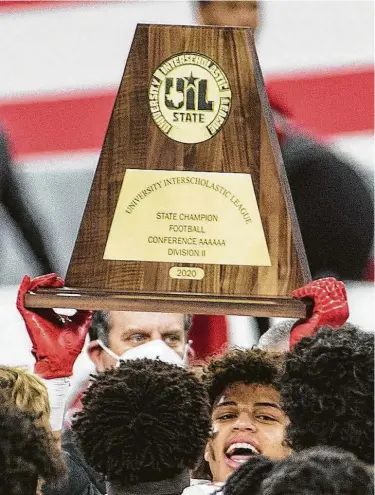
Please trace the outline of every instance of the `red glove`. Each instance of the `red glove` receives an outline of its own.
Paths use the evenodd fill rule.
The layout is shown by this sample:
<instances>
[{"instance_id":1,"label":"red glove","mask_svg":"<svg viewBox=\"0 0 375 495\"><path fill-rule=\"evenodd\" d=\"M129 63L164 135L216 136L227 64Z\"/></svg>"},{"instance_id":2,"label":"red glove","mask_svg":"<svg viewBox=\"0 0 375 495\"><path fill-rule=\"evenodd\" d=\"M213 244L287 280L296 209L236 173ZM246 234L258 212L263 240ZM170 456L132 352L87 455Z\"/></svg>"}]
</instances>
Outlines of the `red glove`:
<instances>
[{"instance_id":1,"label":"red glove","mask_svg":"<svg viewBox=\"0 0 375 495\"><path fill-rule=\"evenodd\" d=\"M293 325L290 335L290 349L292 350L295 344L300 341L303 337L308 337L314 335L318 328L322 326L330 326L334 328L340 327L345 323L349 316L349 311L345 286L343 282L339 281L332 277L328 277L311 282L305 286L292 292L293 296L309 304L307 308L307 318L299 320Z\"/></svg>"},{"instance_id":2,"label":"red glove","mask_svg":"<svg viewBox=\"0 0 375 495\"><path fill-rule=\"evenodd\" d=\"M24 320L29 335L33 345L32 352L36 359L34 372L43 378L48 379L67 377L72 375L73 366L82 349L91 321L92 311L77 311L72 317L66 318L60 316L51 309L42 309L35 312L24 307L24 293L43 287L54 288L63 287L64 280L53 273L32 279L28 276L24 277L20 285L17 298L17 307Z\"/></svg>"}]
</instances>

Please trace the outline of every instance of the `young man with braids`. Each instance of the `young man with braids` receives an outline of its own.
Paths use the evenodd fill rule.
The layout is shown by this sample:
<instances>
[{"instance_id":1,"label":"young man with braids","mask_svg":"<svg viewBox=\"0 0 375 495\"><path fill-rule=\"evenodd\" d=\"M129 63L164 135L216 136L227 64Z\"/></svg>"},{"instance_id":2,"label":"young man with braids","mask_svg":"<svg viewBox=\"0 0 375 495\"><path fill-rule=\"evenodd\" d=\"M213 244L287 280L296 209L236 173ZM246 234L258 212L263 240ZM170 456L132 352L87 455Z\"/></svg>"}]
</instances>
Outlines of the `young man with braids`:
<instances>
[{"instance_id":1,"label":"young man with braids","mask_svg":"<svg viewBox=\"0 0 375 495\"><path fill-rule=\"evenodd\" d=\"M294 495L374 495L374 477L371 471L351 453L327 447L315 447L301 452L281 461L272 461L262 456L252 459L239 468L228 480L223 491L223 495L279 495L283 494Z\"/></svg>"},{"instance_id":2,"label":"young man with braids","mask_svg":"<svg viewBox=\"0 0 375 495\"><path fill-rule=\"evenodd\" d=\"M106 478L108 495L123 495L127 494L148 495L180 495L185 488L190 485L190 475L189 470L193 469L203 449L208 436L210 423L208 397L205 388L192 373L178 366L163 362L159 360L138 359L121 362L119 367L111 369L97 375L83 397L84 408L77 416L73 423L73 431L87 460Z\"/></svg>"},{"instance_id":3,"label":"young man with braids","mask_svg":"<svg viewBox=\"0 0 375 495\"><path fill-rule=\"evenodd\" d=\"M281 378L281 395L282 405L291 422L287 430L287 440L296 452L312 446L325 445L340 448L353 453L362 461L369 464L374 464L374 335L361 330L353 325L347 324L337 331L328 328L322 328L312 337L302 339L286 357L285 372Z\"/></svg>"},{"instance_id":4,"label":"young man with braids","mask_svg":"<svg viewBox=\"0 0 375 495\"><path fill-rule=\"evenodd\" d=\"M290 448L284 444L285 431L289 420L281 408L278 387L278 380L282 371L283 361L282 354L269 352L258 349L233 349L210 362L203 376L203 381L208 390L211 406L211 435L205 448L205 459L209 465L213 484L202 485L203 492L209 493L214 491L225 482L228 477L245 462L253 456L263 455L273 459L282 459L290 455Z\"/></svg>"}]
</instances>

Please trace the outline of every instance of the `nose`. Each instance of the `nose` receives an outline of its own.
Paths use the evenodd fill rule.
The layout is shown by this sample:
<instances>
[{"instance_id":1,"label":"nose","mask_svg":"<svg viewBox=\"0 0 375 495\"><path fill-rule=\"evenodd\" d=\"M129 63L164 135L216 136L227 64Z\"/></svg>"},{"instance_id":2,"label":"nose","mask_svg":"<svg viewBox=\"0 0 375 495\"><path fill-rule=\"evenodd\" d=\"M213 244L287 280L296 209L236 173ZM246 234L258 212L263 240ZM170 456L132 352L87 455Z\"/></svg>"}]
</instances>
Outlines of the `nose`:
<instances>
[{"instance_id":1,"label":"nose","mask_svg":"<svg viewBox=\"0 0 375 495\"><path fill-rule=\"evenodd\" d=\"M232 427L233 430L241 431L256 431L256 428L255 423L249 415L245 413L241 413L237 418L235 422Z\"/></svg>"},{"instance_id":2,"label":"nose","mask_svg":"<svg viewBox=\"0 0 375 495\"><path fill-rule=\"evenodd\" d=\"M151 334L151 340L162 340L163 342L163 336L159 330L155 329L154 329Z\"/></svg>"}]
</instances>

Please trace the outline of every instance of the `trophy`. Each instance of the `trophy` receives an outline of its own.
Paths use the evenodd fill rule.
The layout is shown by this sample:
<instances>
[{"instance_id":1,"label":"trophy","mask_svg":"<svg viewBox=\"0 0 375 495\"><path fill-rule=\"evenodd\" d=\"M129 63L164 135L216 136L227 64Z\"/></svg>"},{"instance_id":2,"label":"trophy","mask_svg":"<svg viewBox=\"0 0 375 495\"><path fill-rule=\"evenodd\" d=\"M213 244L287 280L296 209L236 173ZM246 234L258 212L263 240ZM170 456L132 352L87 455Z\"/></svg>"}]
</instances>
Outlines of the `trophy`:
<instances>
[{"instance_id":1,"label":"trophy","mask_svg":"<svg viewBox=\"0 0 375 495\"><path fill-rule=\"evenodd\" d=\"M305 306L290 296L291 291L310 282L309 269L256 53L252 31L246 28L138 25L115 102L98 164L66 277L66 287L59 289L41 289L26 295L26 306L41 307L266 316L300 317L305 315Z\"/></svg>"}]
</instances>

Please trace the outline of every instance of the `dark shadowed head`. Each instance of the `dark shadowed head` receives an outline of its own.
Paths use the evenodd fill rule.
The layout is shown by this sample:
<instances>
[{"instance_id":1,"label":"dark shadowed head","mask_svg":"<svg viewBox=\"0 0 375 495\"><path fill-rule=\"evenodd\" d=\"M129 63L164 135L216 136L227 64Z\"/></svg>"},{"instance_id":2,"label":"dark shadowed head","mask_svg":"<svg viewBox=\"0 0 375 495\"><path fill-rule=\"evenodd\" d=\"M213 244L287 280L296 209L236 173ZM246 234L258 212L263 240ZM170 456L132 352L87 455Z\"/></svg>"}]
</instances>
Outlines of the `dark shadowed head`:
<instances>
[{"instance_id":1,"label":"dark shadowed head","mask_svg":"<svg viewBox=\"0 0 375 495\"><path fill-rule=\"evenodd\" d=\"M263 457L259 457L252 459L238 469L228 480L224 489L224 495L343 495L373 495L373 474L353 454L340 450L324 447L315 447L293 455L285 460L273 462Z\"/></svg>"},{"instance_id":2,"label":"dark shadowed head","mask_svg":"<svg viewBox=\"0 0 375 495\"><path fill-rule=\"evenodd\" d=\"M198 1L198 19L200 23L206 25L229 26L238 26L249 27L255 30L258 28L260 21L259 17L260 11L260 2L257 0L246 0L238 1L232 0L228 1L222 0L217 1L213 0Z\"/></svg>"},{"instance_id":3,"label":"dark shadowed head","mask_svg":"<svg viewBox=\"0 0 375 495\"><path fill-rule=\"evenodd\" d=\"M37 426L35 417L14 407L3 405L0 409L0 493L5 495L35 495L38 483L42 481L49 482L51 487L65 474L65 465L54 444L51 434L42 426Z\"/></svg>"},{"instance_id":4,"label":"dark shadowed head","mask_svg":"<svg viewBox=\"0 0 375 495\"><path fill-rule=\"evenodd\" d=\"M96 376L83 399L84 410L78 414L73 424L73 429L85 456L91 465L111 482L124 486L145 482L159 481L172 478L185 470L194 468L199 456L203 449L209 432L209 401L204 387L190 371L158 360L142 359L122 362L119 368L108 370Z\"/></svg>"},{"instance_id":5,"label":"dark shadowed head","mask_svg":"<svg viewBox=\"0 0 375 495\"><path fill-rule=\"evenodd\" d=\"M374 460L374 336L362 331L352 325L345 325L336 331L328 327L320 329L315 336L302 339L286 357L285 372L281 381L281 397L282 407L289 417L291 422L287 431L287 437L293 449L299 450L318 445L325 445L344 449L353 453L362 461L372 464Z\"/></svg>"}]
</instances>

